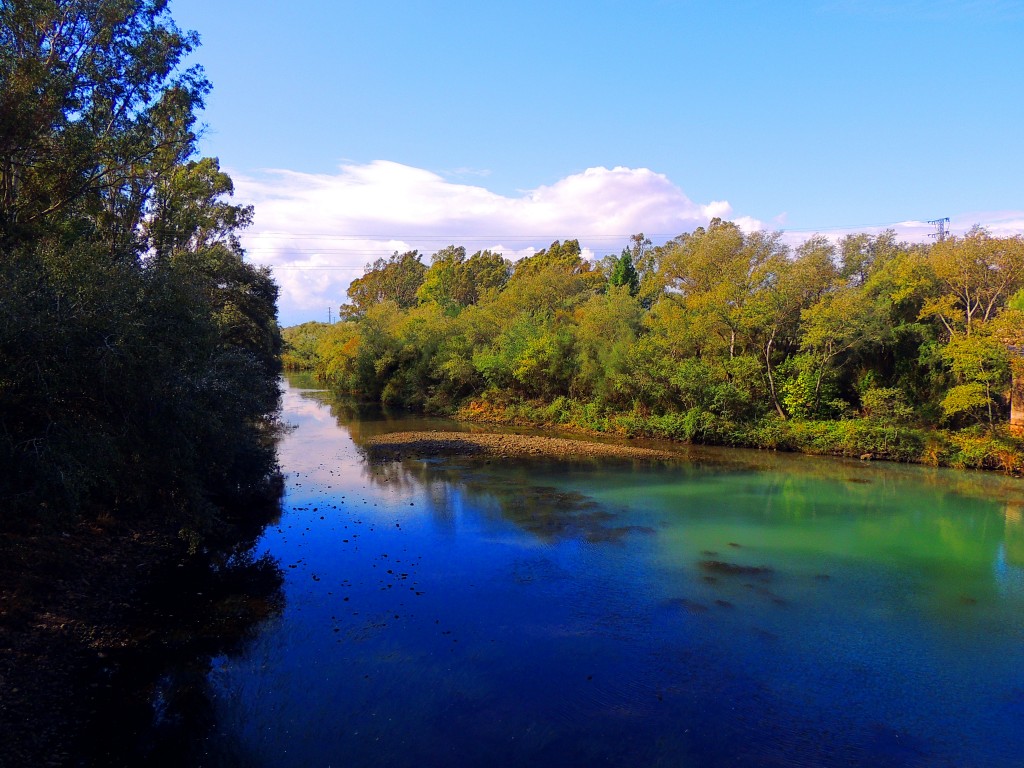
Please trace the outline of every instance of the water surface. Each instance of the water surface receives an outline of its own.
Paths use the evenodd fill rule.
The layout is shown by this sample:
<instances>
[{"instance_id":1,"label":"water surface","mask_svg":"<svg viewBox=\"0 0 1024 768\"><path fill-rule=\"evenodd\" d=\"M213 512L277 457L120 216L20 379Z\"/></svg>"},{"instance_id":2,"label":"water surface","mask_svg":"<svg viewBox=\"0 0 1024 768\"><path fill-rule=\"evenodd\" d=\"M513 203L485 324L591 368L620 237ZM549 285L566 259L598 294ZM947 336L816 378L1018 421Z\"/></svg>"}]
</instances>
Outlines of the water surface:
<instances>
[{"instance_id":1,"label":"water surface","mask_svg":"<svg viewBox=\"0 0 1024 768\"><path fill-rule=\"evenodd\" d=\"M369 463L358 448L369 435L400 428L454 428L450 423L357 414L320 393L288 388L284 418L297 426L280 447L288 484L280 523L268 529L259 545L279 560L286 577L284 610L260 628L241 654L216 659L207 681L215 725L203 746L205 764L284 766L513 766L620 765L627 766L1020 766L1024 750L1024 497L1016 481L990 476L739 452L696 451L680 462L451 460Z\"/></svg>"}]
</instances>

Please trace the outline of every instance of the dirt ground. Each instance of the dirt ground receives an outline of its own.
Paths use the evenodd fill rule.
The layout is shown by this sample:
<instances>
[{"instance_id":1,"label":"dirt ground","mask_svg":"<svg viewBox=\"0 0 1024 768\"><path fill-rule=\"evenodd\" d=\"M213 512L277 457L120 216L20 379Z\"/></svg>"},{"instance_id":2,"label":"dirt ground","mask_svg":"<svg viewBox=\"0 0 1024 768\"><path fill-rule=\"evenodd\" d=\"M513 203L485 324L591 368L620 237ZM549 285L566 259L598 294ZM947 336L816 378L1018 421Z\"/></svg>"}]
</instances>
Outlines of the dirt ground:
<instances>
[{"instance_id":1,"label":"dirt ground","mask_svg":"<svg viewBox=\"0 0 1024 768\"><path fill-rule=\"evenodd\" d=\"M488 433L430 432L398 432L376 436L367 440L366 447L371 456L378 459L462 455L485 455L510 458L514 457L545 456L564 458L618 457L628 459L649 459L658 460L680 458L675 454L665 451L608 443L530 435Z\"/></svg>"}]
</instances>

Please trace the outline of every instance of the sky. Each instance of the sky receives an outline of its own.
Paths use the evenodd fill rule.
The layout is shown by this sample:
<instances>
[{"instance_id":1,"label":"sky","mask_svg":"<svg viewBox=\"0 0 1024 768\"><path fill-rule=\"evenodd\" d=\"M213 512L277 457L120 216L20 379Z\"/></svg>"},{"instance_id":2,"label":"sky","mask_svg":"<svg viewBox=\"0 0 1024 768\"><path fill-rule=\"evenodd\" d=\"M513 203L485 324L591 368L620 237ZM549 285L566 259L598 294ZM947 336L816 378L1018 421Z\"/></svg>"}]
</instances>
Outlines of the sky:
<instances>
[{"instance_id":1,"label":"sky","mask_svg":"<svg viewBox=\"0 0 1024 768\"><path fill-rule=\"evenodd\" d=\"M721 216L750 229L779 230L794 245L811 235L894 229L907 241L927 240L932 219L948 217L954 234L980 223L996 235L1024 233L1024 0L795 0L791 1L627 0L484 2L362 0L170 0L171 14L180 27L197 31L203 43L189 61L203 66L214 87L200 120L207 126L200 145L201 154L216 156L235 181L236 201L255 205L255 223L243 239L250 261L271 266L281 287L280 320L285 325L336 315L349 282L376 258L415 248L428 257L448 244L496 250L516 259L560 239L577 238L594 259L620 250L637 231L661 242Z\"/></svg>"}]
</instances>

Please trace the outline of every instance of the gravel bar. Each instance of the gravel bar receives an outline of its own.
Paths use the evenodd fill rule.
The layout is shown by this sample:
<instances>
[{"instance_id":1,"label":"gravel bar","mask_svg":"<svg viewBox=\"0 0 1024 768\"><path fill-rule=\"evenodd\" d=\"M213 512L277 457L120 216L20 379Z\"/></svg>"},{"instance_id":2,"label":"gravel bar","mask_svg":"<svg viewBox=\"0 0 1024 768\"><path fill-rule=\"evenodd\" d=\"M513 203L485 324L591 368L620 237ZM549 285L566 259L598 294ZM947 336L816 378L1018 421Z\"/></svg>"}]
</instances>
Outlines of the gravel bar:
<instances>
[{"instance_id":1,"label":"gravel bar","mask_svg":"<svg viewBox=\"0 0 1024 768\"><path fill-rule=\"evenodd\" d=\"M565 458L617 457L631 459L679 459L677 455L666 451L582 440L514 434L419 431L389 433L372 437L365 444L371 457L379 459L417 457L472 455L487 455L499 457L518 457L541 456Z\"/></svg>"}]
</instances>

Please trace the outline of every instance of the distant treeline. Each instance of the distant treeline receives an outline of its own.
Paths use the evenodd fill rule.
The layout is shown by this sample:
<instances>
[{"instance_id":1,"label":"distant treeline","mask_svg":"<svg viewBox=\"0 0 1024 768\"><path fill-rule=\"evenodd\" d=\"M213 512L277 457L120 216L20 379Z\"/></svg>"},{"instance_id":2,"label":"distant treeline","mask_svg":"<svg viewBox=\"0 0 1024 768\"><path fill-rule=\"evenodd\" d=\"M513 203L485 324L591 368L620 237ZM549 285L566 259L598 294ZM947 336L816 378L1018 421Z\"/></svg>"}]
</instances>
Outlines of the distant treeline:
<instances>
[{"instance_id":1,"label":"distant treeline","mask_svg":"<svg viewBox=\"0 0 1024 768\"><path fill-rule=\"evenodd\" d=\"M250 222L252 210L225 202L233 186L214 158L196 159L195 113L210 88L200 69L179 67L198 39L177 29L162 3L145 0L50 0L0 3L0 525L5 527L99 511L122 515L156 509L172 511L201 526L215 508L262 491L275 464L271 440L279 396L276 381L281 343L276 320L277 288L268 272L245 263L236 233Z\"/></svg>"},{"instance_id":2,"label":"distant treeline","mask_svg":"<svg viewBox=\"0 0 1024 768\"><path fill-rule=\"evenodd\" d=\"M1024 238L994 238L981 229L922 246L898 242L893 233L848 235L837 244L818 235L792 250L774 233L741 231L734 223L718 220L656 247L639 234L618 254L596 264L583 259L578 241L561 242L514 264L486 251L469 256L455 245L436 253L427 267L415 251L376 261L350 287L339 324L309 323L286 330L286 366L313 369L324 382L357 397L473 418L554 424L707 443L788 449L1021 471L1021 444L1007 429L1011 378L1024 332Z\"/></svg>"}]
</instances>

